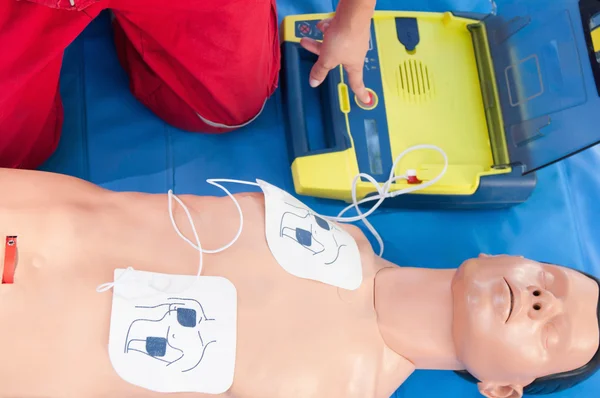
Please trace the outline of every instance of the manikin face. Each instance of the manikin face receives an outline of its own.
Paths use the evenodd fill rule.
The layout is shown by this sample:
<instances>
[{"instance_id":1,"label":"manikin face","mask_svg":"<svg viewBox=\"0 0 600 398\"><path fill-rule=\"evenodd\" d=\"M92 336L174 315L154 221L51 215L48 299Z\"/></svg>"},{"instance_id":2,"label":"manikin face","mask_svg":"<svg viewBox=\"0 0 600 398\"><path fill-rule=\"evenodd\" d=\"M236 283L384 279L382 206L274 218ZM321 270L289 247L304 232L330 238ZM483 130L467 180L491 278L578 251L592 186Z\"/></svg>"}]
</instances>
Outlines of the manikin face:
<instances>
[{"instance_id":1,"label":"manikin face","mask_svg":"<svg viewBox=\"0 0 600 398\"><path fill-rule=\"evenodd\" d=\"M576 369L587 364L598 350L600 336L597 313L599 288L595 281L576 271L562 267L540 263L519 257L505 256L480 256L461 265L452 283L453 298L454 302L453 334L458 357L472 375L483 382L478 385L483 394L489 396L510 396L512 389L519 396L519 390L532 382L537 378Z\"/></svg>"}]
</instances>

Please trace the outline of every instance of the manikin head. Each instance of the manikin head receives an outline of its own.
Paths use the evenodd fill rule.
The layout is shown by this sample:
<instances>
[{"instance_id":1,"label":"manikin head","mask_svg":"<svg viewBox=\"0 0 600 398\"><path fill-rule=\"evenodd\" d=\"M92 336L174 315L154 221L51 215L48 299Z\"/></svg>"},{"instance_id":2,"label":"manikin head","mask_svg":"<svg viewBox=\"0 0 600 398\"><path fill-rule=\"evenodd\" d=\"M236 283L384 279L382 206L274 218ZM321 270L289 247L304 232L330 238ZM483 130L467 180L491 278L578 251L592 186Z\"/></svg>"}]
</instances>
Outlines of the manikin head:
<instances>
[{"instance_id":1,"label":"manikin head","mask_svg":"<svg viewBox=\"0 0 600 398\"><path fill-rule=\"evenodd\" d=\"M600 366L600 308L599 304L600 282L575 270L511 256L483 256L466 261L458 270L452 283L453 305L453 337L458 358L468 371L458 373L465 378L477 382L481 393L488 398L518 398L524 393L552 393L575 385L593 374Z\"/></svg>"}]
</instances>

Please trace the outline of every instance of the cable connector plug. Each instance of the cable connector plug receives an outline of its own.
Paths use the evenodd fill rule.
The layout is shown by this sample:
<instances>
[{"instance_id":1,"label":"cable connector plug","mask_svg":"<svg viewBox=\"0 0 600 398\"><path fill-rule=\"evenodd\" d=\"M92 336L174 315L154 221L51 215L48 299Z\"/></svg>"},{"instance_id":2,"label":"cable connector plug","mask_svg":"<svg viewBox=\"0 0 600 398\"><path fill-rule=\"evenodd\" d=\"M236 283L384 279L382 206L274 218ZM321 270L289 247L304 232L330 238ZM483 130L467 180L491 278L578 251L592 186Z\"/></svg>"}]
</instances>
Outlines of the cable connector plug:
<instances>
[{"instance_id":1,"label":"cable connector plug","mask_svg":"<svg viewBox=\"0 0 600 398\"><path fill-rule=\"evenodd\" d=\"M407 170L406 178L408 184L420 184L423 182L417 178L417 171L413 169L408 169L410 170Z\"/></svg>"}]
</instances>

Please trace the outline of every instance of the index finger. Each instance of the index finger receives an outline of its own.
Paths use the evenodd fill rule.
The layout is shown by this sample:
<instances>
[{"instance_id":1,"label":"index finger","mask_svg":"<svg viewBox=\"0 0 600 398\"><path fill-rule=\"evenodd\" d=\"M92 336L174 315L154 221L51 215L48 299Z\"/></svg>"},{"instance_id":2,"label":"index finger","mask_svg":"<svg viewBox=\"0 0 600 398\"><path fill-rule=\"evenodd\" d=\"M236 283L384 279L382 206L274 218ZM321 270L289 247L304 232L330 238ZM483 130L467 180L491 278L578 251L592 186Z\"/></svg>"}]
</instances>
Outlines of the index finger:
<instances>
[{"instance_id":1,"label":"index finger","mask_svg":"<svg viewBox=\"0 0 600 398\"><path fill-rule=\"evenodd\" d=\"M365 104L369 103L371 99L370 95L365 86L363 78L363 71L362 67L360 68L353 68L347 69L348 78L350 87L354 93L361 102Z\"/></svg>"}]
</instances>

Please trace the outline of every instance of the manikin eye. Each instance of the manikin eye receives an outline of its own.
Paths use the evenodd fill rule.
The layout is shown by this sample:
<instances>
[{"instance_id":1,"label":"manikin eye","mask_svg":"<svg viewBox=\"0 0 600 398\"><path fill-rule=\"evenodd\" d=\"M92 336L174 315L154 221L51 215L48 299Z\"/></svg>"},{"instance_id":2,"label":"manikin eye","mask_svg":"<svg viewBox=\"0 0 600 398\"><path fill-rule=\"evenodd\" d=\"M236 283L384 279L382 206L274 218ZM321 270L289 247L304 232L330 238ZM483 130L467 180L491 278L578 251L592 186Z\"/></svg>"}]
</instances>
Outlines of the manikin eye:
<instances>
[{"instance_id":1,"label":"manikin eye","mask_svg":"<svg viewBox=\"0 0 600 398\"><path fill-rule=\"evenodd\" d=\"M157 337L149 336L146 340L146 351L150 356L155 357L164 357L166 353L167 341L164 337Z\"/></svg>"},{"instance_id":2,"label":"manikin eye","mask_svg":"<svg viewBox=\"0 0 600 398\"><path fill-rule=\"evenodd\" d=\"M197 323L196 314L197 316L195 309L185 308L177 308L177 319L179 324L184 327L195 327Z\"/></svg>"}]
</instances>

